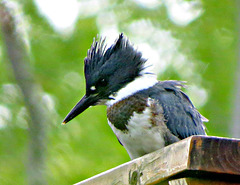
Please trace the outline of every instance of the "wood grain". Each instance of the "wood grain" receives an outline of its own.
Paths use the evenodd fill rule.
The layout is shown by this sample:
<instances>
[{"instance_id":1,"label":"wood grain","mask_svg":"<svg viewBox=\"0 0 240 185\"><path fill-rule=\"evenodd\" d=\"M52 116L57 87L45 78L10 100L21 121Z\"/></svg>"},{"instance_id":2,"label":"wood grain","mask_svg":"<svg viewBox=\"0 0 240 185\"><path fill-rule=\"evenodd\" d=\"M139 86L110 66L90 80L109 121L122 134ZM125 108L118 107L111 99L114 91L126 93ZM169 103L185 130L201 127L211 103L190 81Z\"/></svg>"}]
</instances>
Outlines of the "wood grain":
<instances>
[{"instance_id":1,"label":"wood grain","mask_svg":"<svg viewBox=\"0 0 240 185\"><path fill-rule=\"evenodd\" d=\"M240 183L240 139L233 139L216 137L202 136L192 136L161 149L152 153L136 159L90 178L81 182L77 183L77 185L91 185L102 184L106 185L110 184L112 185L129 184L133 185L142 184L167 184L165 182L169 181L169 183L175 179L186 178L190 183L189 177L193 178L209 180L214 182L218 178L222 183L222 179L227 178L230 183Z\"/></svg>"},{"instance_id":2,"label":"wood grain","mask_svg":"<svg viewBox=\"0 0 240 185\"><path fill-rule=\"evenodd\" d=\"M232 182L228 182L227 179L223 180L213 179L209 179L193 178L181 178L179 179L171 180L167 183L170 185L240 185L240 183ZM160 185L162 185L161 183Z\"/></svg>"},{"instance_id":3,"label":"wood grain","mask_svg":"<svg viewBox=\"0 0 240 185\"><path fill-rule=\"evenodd\" d=\"M193 170L199 170L203 171L219 173L234 174L240 174L240 144L239 140L233 139L222 138L214 137L204 137L195 136L192 140L190 148L189 161L189 168Z\"/></svg>"}]
</instances>

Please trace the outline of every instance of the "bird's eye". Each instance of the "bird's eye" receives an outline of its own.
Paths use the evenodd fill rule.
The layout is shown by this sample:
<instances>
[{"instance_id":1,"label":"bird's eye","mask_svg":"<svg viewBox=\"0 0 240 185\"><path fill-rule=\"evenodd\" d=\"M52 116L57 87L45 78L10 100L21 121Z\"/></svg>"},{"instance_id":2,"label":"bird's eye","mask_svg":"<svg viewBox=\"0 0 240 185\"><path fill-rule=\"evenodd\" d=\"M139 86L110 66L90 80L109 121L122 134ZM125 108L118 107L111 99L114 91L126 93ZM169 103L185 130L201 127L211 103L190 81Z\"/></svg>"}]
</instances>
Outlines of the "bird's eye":
<instances>
[{"instance_id":1,"label":"bird's eye","mask_svg":"<svg viewBox=\"0 0 240 185\"><path fill-rule=\"evenodd\" d=\"M103 78L104 79L99 80L97 84L99 86L103 87L107 85L107 81Z\"/></svg>"}]
</instances>

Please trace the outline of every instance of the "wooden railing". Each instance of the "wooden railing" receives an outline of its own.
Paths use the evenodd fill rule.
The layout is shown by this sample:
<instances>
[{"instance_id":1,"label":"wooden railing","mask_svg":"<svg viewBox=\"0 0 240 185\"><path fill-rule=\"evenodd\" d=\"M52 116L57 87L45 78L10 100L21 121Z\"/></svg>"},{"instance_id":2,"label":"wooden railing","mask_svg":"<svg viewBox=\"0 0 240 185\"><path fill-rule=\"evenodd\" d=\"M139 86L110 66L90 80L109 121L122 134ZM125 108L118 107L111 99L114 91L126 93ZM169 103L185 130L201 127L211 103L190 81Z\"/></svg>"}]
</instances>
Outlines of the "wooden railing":
<instances>
[{"instance_id":1,"label":"wooden railing","mask_svg":"<svg viewBox=\"0 0 240 185\"><path fill-rule=\"evenodd\" d=\"M109 170L85 180L75 184L78 185L123 185L121 184L127 185L158 184L181 185L189 184L194 185L198 185L202 184L211 185L240 184L240 139L235 139L204 136L192 136L149 154L131 161Z\"/></svg>"}]
</instances>

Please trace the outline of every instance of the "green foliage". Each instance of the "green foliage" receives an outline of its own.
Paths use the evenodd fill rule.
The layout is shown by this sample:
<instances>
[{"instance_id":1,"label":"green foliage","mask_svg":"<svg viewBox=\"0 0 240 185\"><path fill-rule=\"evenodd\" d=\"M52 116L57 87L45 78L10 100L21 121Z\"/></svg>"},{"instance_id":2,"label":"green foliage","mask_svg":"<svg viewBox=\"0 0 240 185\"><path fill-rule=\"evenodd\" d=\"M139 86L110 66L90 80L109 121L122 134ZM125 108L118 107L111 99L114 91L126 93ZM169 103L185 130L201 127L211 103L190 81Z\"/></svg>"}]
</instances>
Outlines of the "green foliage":
<instances>
[{"instance_id":1,"label":"green foliage","mask_svg":"<svg viewBox=\"0 0 240 185\"><path fill-rule=\"evenodd\" d=\"M236 65L237 52L237 26L236 18L237 14L236 1L223 0L219 1L214 0L210 1L204 0L201 5L202 14L190 23L186 25L178 25L170 19L166 5L160 5L154 8L148 8L133 1L110 1L107 7L91 15L85 16L80 16L71 35L64 35L54 30L45 17L41 15L33 2L29 0L21 3L25 15L30 25L29 37L31 46L30 53L32 61L31 65L43 96L43 101L47 101L51 121L48 125L47 157L47 167L46 171L49 184L72 184L128 161L129 157L124 149L118 142L107 123L105 106L92 107L63 127L61 122L70 109L74 106L85 92L83 69L83 61L94 37L103 30L104 24L99 25L98 17L106 13L111 13L115 14L118 31L123 32L131 39L134 35L128 25L140 20L148 20L156 30L162 30L169 31L178 44L176 56L178 51L185 56L187 63L180 65L177 57L173 56L170 64L159 75L160 79L174 79L186 81L191 85L199 86L207 92L208 98L204 105L200 107L200 112L211 121L206 124L210 135L229 136L230 123L232 111L232 98ZM26 163L28 156L28 133L26 121L27 117L20 91L16 85L6 54L2 40L4 40L0 34L0 105L10 111L11 119L3 120L5 125L0 125L0 182L4 184L26 184ZM192 75L186 74L190 65L195 67ZM148 41L154 48L154 42ZM150 31L150 27L144 32ZM192 98L199 99L199 97L190 97Z\"/></svg>"}]
</instances>

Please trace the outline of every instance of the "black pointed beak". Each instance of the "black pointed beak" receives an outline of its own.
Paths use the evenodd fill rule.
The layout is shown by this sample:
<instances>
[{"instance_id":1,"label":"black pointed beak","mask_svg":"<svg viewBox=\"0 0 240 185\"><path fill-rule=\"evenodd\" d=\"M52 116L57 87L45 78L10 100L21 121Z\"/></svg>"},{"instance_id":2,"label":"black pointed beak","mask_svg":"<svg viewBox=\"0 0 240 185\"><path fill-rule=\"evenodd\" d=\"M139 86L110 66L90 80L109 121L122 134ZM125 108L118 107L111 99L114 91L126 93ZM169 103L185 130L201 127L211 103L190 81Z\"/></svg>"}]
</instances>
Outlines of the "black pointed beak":
<instances>
[{"instance_id":1,"label":"black pointed beak","mask_svg":"<svg viewBox=\"0 0 240 185\"><path fill-rule=\"evenodd\" d=\"M97 102L97 98L92 96L87 96L85 95L74 107L65 118L62 123L63 124L65 124L77 116L84 111L90 106L95 104Z\"/></svg>"}]
</instances>

